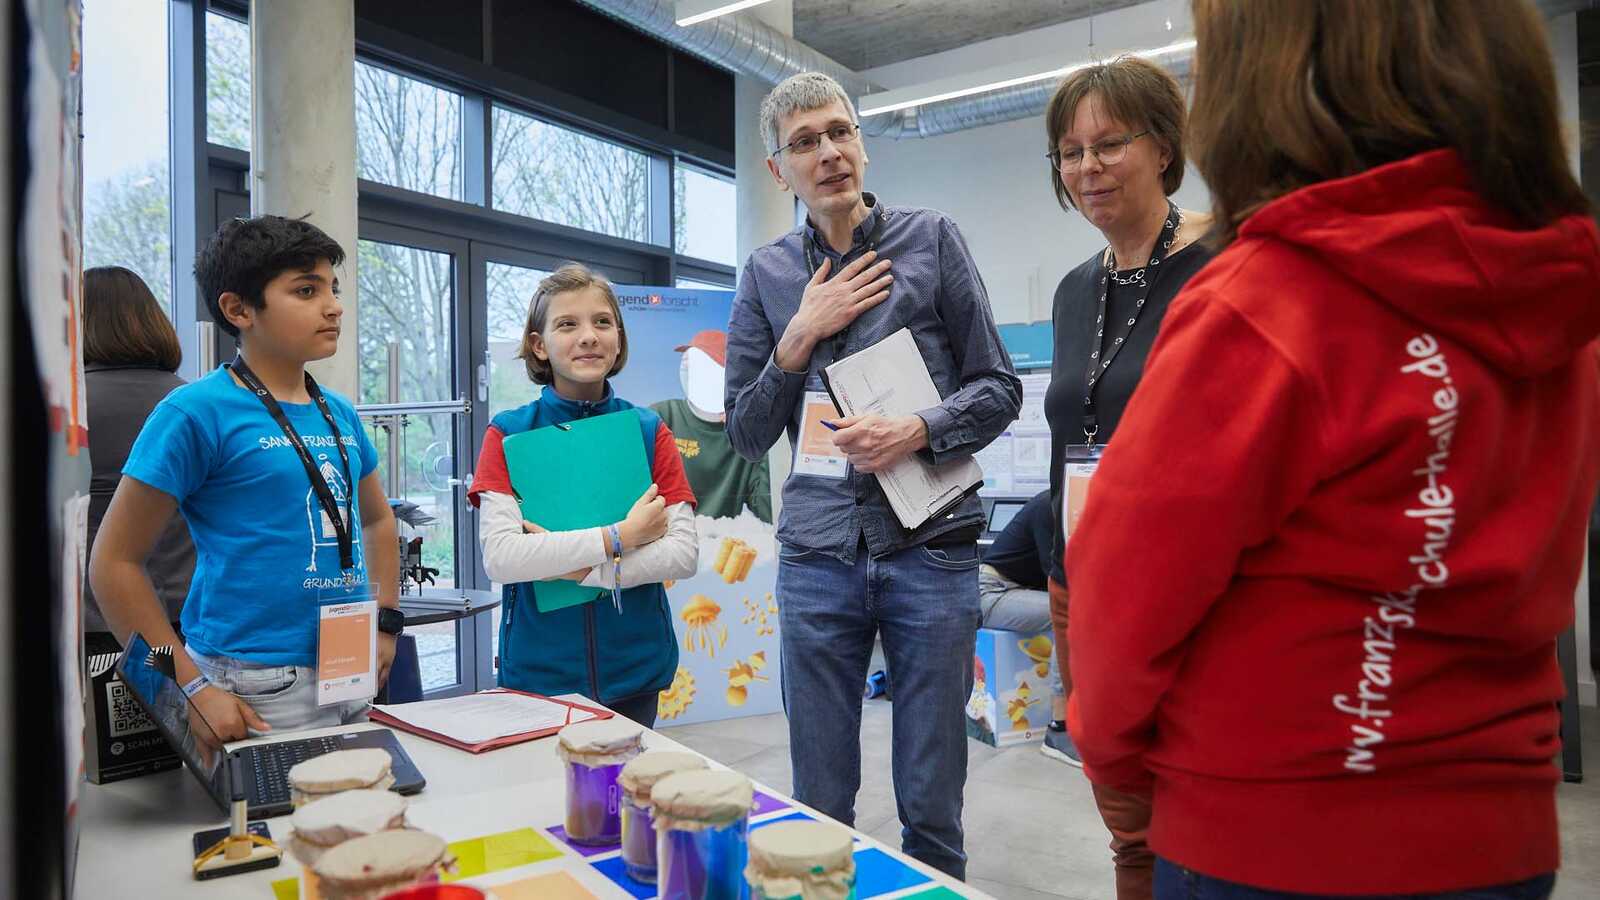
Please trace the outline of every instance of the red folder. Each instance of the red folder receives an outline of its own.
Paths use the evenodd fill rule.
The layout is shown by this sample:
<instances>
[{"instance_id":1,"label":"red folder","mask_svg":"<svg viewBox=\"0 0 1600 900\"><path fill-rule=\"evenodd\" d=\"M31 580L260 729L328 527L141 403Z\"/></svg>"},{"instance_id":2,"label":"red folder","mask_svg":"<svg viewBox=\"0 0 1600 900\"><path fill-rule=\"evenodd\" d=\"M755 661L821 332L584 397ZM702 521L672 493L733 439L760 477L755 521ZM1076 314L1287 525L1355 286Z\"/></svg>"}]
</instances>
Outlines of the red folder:
<instances>
[{"instance_id":1,"label":"red folder","mask_svg":"<svg viewBox=\"0 0 1600 900\"><path fill-rule=\"evenodd\" d=\"M507 688L496 688L478 693L513 693L536 698L567 707L567 721L561 725L522 733L506 735L479 743L468 743L430 730L375 709L370 710L369 719L392 728L408 732L472 753L480 753L553 735L569 724L574 710L579 710L592 713L595 719L613 718L614 713L608 710Z\"/></svg>"}]
</instances>

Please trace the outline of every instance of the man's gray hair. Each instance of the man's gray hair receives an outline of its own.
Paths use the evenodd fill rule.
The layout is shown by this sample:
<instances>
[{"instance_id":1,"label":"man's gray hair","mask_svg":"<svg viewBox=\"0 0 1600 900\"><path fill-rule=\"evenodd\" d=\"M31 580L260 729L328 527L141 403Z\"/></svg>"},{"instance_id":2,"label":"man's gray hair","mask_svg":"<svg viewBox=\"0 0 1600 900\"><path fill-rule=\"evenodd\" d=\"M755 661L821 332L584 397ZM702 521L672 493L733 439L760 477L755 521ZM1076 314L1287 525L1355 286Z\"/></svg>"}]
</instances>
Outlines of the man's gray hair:
<instances>
[{"instance_id":1,"label":"man's gray hair","mask_svg":"<svg viewBox=\"0 0 1600 900\"><path fill-rule=\"evenodd\" d=\"M777 85L762 101L759 114L761 132L765 148L769 154L777 150L781 143L778 132L781 119L796 113L822 108L838 100L844 105L853 123L857 121L855 108L844 88L833 78L821 72L806 72L789 77Z\"/></svg>"}]
</instances>

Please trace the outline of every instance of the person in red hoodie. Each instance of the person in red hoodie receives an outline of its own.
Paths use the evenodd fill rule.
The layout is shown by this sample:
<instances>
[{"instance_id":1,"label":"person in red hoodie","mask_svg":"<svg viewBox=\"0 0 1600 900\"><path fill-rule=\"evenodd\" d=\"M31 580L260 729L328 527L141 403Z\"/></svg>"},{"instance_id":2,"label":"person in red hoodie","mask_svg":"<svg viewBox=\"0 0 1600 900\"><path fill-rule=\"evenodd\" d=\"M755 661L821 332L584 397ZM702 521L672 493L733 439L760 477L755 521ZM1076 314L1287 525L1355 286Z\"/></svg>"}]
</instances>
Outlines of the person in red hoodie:
<instances>
[{"instance_id":1,"label":"person in red hoodie","mask_svg":"<svg viewBox=\"0 0 1600 900\"><path fill-rule=\"evenodd\" d=\"M1402 894L1516 898L1548 896L1559 861L1554 756L1559 749L1557 636L1572 623L1588 513L1600 471L1600 238L1566 157L1544 24L1525 0L1389 3L1348 0L1195 0L1196 78L1191 130L1198 165L1213 193L1219 255L1171 303L1141 382L1090 484L1086 506L1065 552L1072 597L1070 730L1094 783L1150 795L1157 899Z\"/></svg>"}]
</instances>

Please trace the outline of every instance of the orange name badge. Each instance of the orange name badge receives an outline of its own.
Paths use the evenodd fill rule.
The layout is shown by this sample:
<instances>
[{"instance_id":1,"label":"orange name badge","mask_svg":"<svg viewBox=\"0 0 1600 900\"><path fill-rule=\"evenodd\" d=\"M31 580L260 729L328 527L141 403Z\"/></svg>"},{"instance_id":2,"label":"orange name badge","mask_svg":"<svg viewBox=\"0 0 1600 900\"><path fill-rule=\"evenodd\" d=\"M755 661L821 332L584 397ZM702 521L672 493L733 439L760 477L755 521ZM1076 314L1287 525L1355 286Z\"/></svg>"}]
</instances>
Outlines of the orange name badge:
<instances>
[{"instance_id":1,"label":"orange name badge","mask_svg":"<svg viewBox=\"0 0 1600 900\"><path fill-rule=\"evenodd\" d=\"M828 394L820 391L809 391L805 394L801 425L801 431L792 472L796 474L838 478L846 476L847 457L833 442L833 430L824 425L822 421L840 418Z\"/></svg>"},{"instance_id":2,"label":"orange name badge","mask_svg":"<svg viewBox=\"0 0 1600 900\"><path fill-rule=\"evenodd\" d=\"M331 603L320 606L317 662L318 676L317 705L322 706L370 698L376 695L376 634L377 604L374 599L341 603Z\"/></svg>"},{"instance_id":3,"label":"orange name badge","mask_svg":"<svg viewBox=\"0 0 1600 900\"><path fill-rule=\"evenodd\" d=\"M1093 476L1100 462L1103 445L1067 445L1063 470L1062 495L1062 523L1064 540L1070 540L1072 534L1078 530L1078 524L1088 499Z\"/></svg>"}]
</instances>

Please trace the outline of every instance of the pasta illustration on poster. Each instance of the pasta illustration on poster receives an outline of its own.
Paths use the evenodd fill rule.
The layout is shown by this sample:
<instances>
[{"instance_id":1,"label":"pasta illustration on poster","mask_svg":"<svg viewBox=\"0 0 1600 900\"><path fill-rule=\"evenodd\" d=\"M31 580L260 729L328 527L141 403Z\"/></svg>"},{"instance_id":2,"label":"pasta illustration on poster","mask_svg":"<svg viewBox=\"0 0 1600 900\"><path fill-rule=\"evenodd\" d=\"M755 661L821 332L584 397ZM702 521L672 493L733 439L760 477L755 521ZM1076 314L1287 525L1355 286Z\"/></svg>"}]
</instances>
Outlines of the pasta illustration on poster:
<instances>
[{"instance_id":1,"label":"pasta illustration on poster","mask_svg":"<svg viewBox=\"0 0 1600 900\"><path fill-rule=\"evenodd\" d=\"M611 381L618 394L658 412L671 430L697 503L696 523L700 544L699 567L694 577L666 584L681 657L672 685L660 696L659 717L664 726L770 713L780 711L778 609L775 595L776 545L767 460L753 463L736 455L722 425L727 323L734 292L618 285L617 292L629 338L628 366Z\"/></svg>"}]
</instances>

